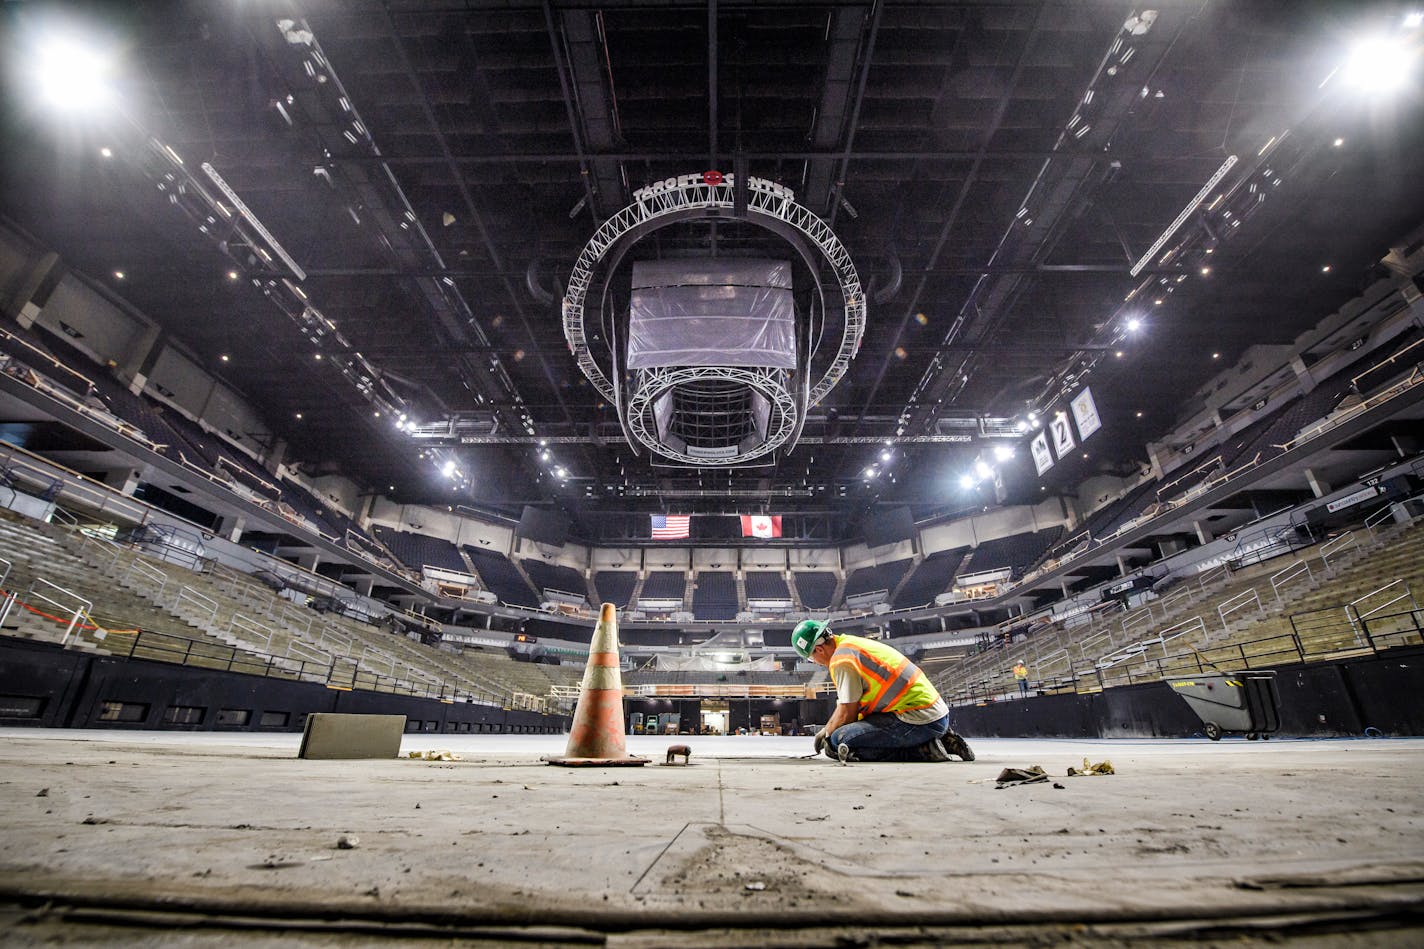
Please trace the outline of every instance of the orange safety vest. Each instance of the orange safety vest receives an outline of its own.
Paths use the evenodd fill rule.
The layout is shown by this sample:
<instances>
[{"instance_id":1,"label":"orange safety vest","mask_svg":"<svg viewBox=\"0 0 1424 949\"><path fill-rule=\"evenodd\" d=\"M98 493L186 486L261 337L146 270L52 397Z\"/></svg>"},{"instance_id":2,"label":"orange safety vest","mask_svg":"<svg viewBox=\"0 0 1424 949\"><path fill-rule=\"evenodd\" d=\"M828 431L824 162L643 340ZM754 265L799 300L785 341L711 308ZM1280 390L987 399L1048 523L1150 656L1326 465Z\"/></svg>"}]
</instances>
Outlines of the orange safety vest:
<instances>
[{"instance_id":1,"label":"orange safety vest","mask_svg":"<svg viewBox=\"0 0 1424 949\"><path fill-rule=\"evenodd\" d=\"M861 718L874 713L911 711L930 707L941 699L934 686L919 668L906 657L893 648L876 641L851 635L835 635L836 649L830 660L829 667L833 674L841 668L849 668L862 679L865 689L859 701L859 714Z\"/></svg>"}]
</instances>

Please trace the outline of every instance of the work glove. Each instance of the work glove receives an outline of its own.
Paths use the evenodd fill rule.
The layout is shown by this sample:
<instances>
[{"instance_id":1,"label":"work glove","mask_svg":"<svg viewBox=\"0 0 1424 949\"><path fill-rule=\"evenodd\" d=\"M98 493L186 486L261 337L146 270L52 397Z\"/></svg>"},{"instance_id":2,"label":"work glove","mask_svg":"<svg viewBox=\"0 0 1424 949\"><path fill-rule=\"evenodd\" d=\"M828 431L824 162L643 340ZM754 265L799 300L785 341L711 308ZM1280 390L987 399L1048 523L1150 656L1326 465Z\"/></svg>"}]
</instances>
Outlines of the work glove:
<instances>
[{"instance_id":1,"label":"work glove","mask_svg":"<svg viewBox=\"0 0 1424 949\"><path fill-rule=\"evenodd\" d=\"M814 737L814 753L821 754L829 739L828 733L823 729L816 733Z\"/></svg>"}]
</instances>

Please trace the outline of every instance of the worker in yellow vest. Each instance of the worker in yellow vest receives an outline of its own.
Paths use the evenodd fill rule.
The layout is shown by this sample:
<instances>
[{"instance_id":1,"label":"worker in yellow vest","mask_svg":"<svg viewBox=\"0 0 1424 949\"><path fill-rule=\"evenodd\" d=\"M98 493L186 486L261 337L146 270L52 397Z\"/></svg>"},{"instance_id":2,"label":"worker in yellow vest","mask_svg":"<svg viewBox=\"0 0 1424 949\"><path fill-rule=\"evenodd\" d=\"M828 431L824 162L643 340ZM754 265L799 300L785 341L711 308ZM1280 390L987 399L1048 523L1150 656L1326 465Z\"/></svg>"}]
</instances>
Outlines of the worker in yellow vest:
<instances>
[{"instance_id":1,"label":"worker in yellow vest","mask_svg":"<svg viewBox=\"0 0 1424 949\"><path fill-rule=\"evenodd\" d=\"M791 643L801 657L829 668L836 689L837 705L828 723L815 735L815 750L845 761L950 761L952 755L971 762L975 756L964 739L949 728L948 707L924 673L904 655L882 642L846 634L834 635L823 621L805 620L792 631Z\"/></svg>"},{"instance_id":2,"label":"worker in yellow vest","mask_svg":"<svg viewBox=\"0 0 1424 949\"><path fill-rule=\"evenodd\" d=\"M1018 660L1012 668L1013 675L1017 681L1021 696L1028 697L1029 693L1028 678L1028 668L1022 660Z\"/></svg>"}]
</instances>

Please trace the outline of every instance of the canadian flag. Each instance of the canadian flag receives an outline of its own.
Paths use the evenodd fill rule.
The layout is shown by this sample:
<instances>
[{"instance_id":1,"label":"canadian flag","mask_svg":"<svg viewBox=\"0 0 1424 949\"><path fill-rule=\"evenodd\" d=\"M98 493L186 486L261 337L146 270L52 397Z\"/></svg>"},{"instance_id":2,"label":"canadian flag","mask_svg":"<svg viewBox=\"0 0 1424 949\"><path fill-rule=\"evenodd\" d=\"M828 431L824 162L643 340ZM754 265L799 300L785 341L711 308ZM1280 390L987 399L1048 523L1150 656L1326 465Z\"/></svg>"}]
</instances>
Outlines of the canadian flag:
<instances>
[{"instance_id":1,"label":"canadian flag","mask_svg":"<svg viewBox=\"0 0 1424 949\"><path fill-rule=\"evenodd\" d=\"M781 516L741 516L742 537L777 538L782 536Z\"/></svg>"}]
</instances>

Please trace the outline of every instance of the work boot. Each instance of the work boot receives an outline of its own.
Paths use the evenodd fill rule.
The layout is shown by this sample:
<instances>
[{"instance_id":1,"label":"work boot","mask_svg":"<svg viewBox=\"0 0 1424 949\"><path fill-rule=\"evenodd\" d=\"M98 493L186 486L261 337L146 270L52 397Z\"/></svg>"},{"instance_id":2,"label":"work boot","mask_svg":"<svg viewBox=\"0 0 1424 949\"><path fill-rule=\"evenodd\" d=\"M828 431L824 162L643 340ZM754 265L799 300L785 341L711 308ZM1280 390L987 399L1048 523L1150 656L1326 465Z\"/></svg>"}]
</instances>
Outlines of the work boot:
<instances>
[{"instance_id":1,"label":"work boot","mask_svg":"<svg viewBox=\"0 0 1424 949\"><path fill-rule=\"evenodd\" d=\"M952 760L949 752L940 739L932 739L919 747L924 760L930 762L948 762Z\"/></svg>"},{"instance_id":2,"label":"work boot","mask_svg":"<svg viewBox=\"0 0 1424 949\"><path fill-rule=\"evenodd\" d=\"M853 761L857 762L860 760L847 743L839 743L837 750L837 756L842 766Z\"/></svg>"},{"instance_id":3,"label":"work boot","mask_svg":"<svg viewBox=\"0 0 1424 949\"><path fill-rule=\"evenodd\" d=\"M951 731L938 740L943 745L948 754L960 757L964 762L971 762L975 760L975 755L963 737Z\"/></svg>"}]
</instances>

